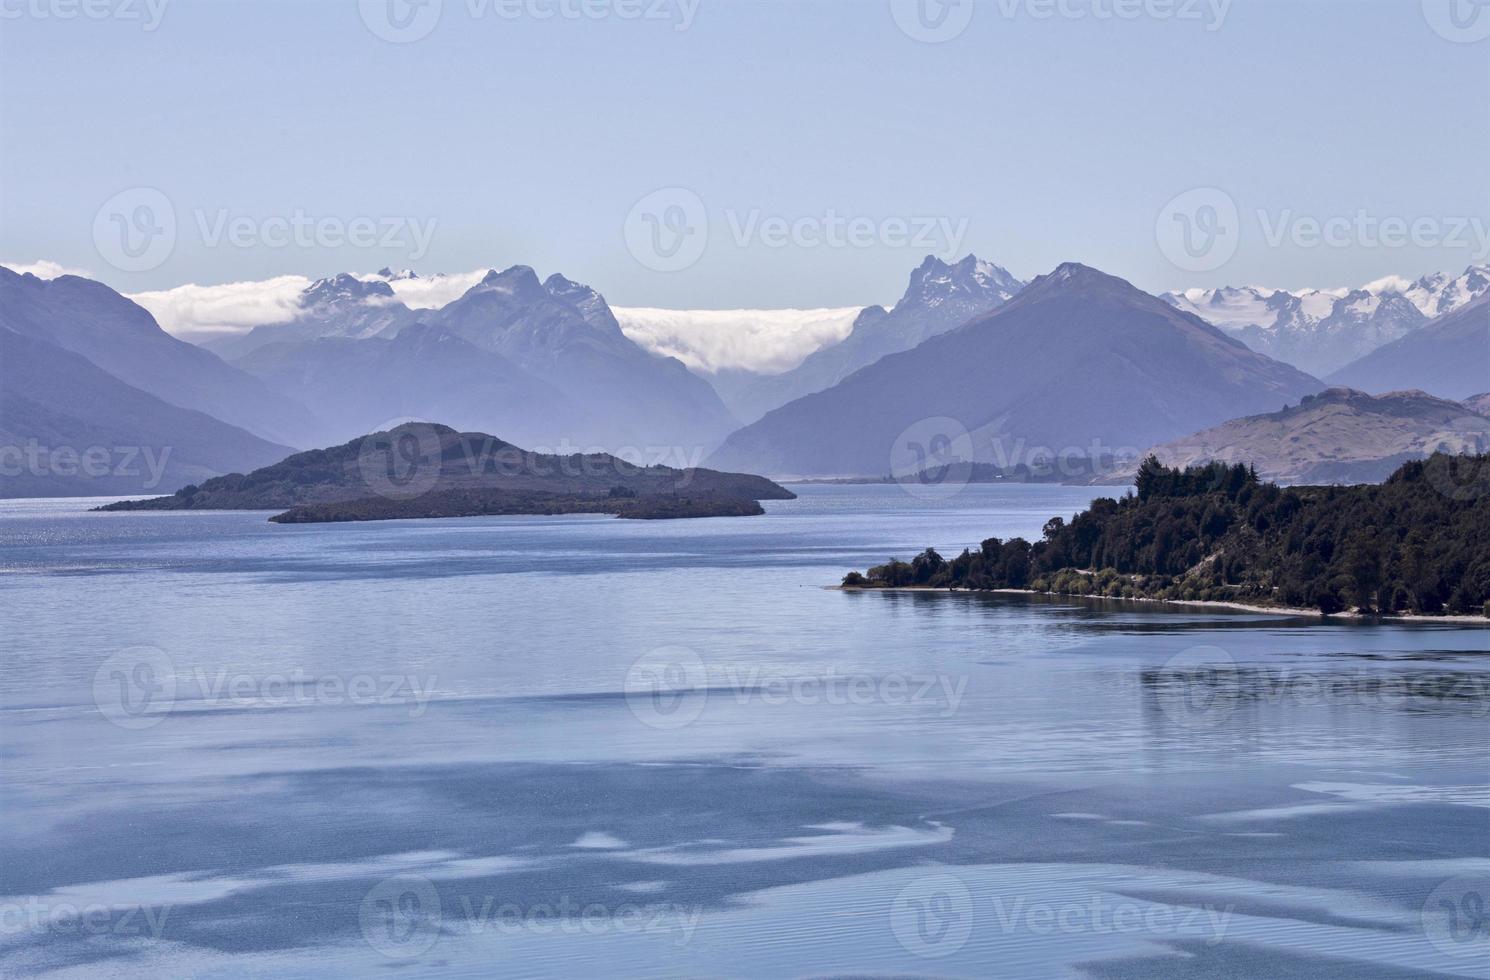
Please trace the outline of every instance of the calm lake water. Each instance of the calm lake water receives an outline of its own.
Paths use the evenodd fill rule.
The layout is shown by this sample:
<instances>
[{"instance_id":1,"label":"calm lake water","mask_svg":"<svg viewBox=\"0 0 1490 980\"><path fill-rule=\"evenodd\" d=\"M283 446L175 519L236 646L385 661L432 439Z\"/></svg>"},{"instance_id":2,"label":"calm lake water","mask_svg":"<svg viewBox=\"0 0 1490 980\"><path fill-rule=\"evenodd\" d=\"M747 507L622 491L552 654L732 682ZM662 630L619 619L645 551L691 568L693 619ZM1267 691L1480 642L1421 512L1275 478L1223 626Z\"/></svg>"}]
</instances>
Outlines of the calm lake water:
<instances>
[{"instance_id":1,"label":"calm lake water","mask_svg":"<svg viewBox=\"0 0 1490 980\"><path fill-rule=\"evenodd\" d=\"M760 518L655 523L580 516L278 527L257 513L88 514L82 501L0 502L0 817L0 974L66 977L557 976L1399 977L1490 973L1490 631L1447 625L1351 625L1147 605L950 594L856 594L825 590L846 571L934 545L949 555L988 536L1036 535L1047 517L1081 509L1090 491L1047 487L975 487L932 501L889 487L807 487Z\"/></svg>"}]
</instances>

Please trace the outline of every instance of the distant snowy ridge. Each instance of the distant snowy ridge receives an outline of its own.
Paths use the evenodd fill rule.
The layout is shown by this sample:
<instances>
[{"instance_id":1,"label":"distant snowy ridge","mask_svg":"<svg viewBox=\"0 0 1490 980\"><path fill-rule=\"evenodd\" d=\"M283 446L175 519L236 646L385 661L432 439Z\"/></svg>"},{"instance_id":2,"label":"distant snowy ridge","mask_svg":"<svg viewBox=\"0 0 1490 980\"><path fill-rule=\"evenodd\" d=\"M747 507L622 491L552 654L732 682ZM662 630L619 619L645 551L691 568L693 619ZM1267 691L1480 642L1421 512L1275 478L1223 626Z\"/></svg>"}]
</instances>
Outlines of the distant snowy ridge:
<instances>
[{"instance_id":1,"label":"distant snowy ridge","mask_svg":"<svg viewBox=\"0 0 1490 980\"><path fill-rule=\"evenodd\" d=\"M1291 291L1254 286L1188 289L1164 294L1163 298L1176 308L1202 317L1260 352L1322 376L1416 330L1433 318L1458 310L1490 289L1490 265L1471 266L1458 276L1439 272L1413 281L1390 275L1355 289L1311 289Z\"/></svg>"}]
</instances>

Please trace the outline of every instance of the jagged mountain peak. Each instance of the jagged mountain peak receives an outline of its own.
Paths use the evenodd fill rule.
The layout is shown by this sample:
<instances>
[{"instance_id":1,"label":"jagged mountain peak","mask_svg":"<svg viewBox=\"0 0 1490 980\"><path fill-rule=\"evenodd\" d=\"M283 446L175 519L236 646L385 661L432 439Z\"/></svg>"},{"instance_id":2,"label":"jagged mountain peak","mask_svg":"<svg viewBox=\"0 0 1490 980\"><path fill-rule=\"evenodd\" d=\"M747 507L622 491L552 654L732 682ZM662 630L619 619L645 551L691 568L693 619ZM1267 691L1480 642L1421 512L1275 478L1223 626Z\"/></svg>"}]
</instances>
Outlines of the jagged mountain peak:
<instances>
[{"instance_id":1,"label":"jagged mountain peak","mask_svg":"<svg viewBox=\"0 0 1490 980\"><path fill-rule=\"evenodd\" d=\"M489 270L479 283L465 294L468 296L482 292L493 292L500 293L525 302L542 297L546 293L533 267L519 264L500 270Z\"/></svg>"},{"instance_id":2,"label":"jagged mountain peak","mask_svg":"<svg viewBox=\"0 0 1490 980\"><path fill-rule=\"evenodd\" d=\"M1006 270L992 263L970 254L952 264L932 255L927 255L921 264L912 272L906 292L897 306L933 307L954 298L975 299L992 296L1006 301L1023 285Z\"/></svg>"}]
</instances>

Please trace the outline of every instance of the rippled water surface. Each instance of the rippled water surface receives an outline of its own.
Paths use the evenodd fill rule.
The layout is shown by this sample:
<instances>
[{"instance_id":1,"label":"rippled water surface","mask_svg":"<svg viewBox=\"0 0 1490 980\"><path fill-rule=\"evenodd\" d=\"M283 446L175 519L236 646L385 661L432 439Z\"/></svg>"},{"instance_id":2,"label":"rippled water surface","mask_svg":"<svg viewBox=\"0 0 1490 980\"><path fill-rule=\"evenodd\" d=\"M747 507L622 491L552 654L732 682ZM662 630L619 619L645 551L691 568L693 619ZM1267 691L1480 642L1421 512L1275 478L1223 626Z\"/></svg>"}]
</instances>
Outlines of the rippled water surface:
<instances>
[{"instance_id":1,"label":"rippled water surface","mask_svg":"<svg viewBox=\"0 0 1490 980\"><path fill-rule=\"evenodd\" d=\"M1047 517L1081 509L1091 492L1049 487L971 487L944 501L917 500L894 487L809 487L760 518L644 523L583 516L279 527L258 513L89 514L81 501L0 502L0 816L0 976L684 976L911 975L1003 977L1490 977L1490 631L1452 625L1338 624L1190 608L962 594L846 593L825 589L846 571L934 545L949 555L990 535L1035 537Z\"/></svg>"}]
</instances>

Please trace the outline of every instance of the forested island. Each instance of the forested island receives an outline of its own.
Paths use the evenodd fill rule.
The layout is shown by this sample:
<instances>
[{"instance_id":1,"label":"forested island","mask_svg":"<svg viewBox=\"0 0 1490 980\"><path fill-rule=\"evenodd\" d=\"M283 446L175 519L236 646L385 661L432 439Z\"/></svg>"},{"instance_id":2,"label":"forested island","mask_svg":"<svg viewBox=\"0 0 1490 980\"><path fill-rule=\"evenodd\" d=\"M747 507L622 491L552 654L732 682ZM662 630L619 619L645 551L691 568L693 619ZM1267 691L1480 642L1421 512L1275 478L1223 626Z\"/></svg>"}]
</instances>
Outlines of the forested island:
<instances>
[{"instance_id":1,"label":"forested island","mask_svg":"<svg viewBox=\"0 0 1490 980\"><path fill-rule=\"evenodd\" d=\"M460 432L442 425L410 423L334 447L298 453L247 474L230 474L185 487L170 496L114 502L97 510L283 510L269 520L280 524L478 516L595 513L638 519L662 519L758 515L765 512L758 501L791 499L796 495L764 477L706 469L637 464L605 453L550 454L521 448L484 433Z\"/></svg>"},{"instance_id":2,"label":"forested island","mask_svg":"<svg viewBox=\"0 0 1490 980\"><path fill-rule=\"evenodd\" d=\"M930 548L910 561L897 560L843 577L845 589L922 587L976 590L1010 589L1073 595L1238 603L1267 607L1316 609L1327 615L1341 613L1490 616L1490 456L1435 456L1404 464L1381 485L1282 487L1261 481L1249 466L1217 463L1181 469L1164 467L1152 456L1139 467L1135 489L1120 499L1100 498L1069 521L1056 516L1045 524L1041 541L989 539L949 560Z\"/></svg>"}]
</instances>

